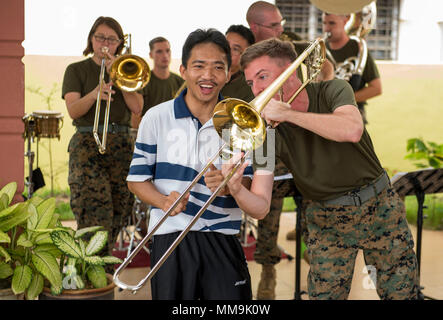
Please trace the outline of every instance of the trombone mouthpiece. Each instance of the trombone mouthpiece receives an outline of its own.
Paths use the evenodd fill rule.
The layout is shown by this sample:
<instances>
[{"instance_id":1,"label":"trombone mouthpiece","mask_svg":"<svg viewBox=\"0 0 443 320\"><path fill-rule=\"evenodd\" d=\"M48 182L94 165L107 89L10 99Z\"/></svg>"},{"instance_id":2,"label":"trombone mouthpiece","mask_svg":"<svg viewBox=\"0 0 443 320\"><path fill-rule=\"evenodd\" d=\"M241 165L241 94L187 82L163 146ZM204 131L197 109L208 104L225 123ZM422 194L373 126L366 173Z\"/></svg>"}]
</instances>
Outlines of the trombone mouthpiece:
<instances>
[{"instance_id":1,"label":"trombone mouthpiece","mask_svg":"<svg viewBox=\"0 0 443 320\"><path fill-rule=\"evenodd\" d=\"M103 52L101 53L105 53L104 54L109 52L109 48L107 47L102 47L101 51Z\"/></svg>"}]
</instances>

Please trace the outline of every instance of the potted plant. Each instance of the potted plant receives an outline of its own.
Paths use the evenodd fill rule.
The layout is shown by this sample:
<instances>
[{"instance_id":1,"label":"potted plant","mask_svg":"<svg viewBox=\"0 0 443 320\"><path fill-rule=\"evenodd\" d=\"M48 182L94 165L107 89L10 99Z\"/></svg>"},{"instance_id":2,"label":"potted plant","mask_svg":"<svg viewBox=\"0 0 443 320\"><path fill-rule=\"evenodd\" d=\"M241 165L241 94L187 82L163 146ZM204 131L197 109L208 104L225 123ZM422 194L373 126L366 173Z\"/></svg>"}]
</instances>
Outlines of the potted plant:
<instances>
[{"instance_id":1,"label":"potted plant","mask_svg":"<svg viewBox=\"0 0 443 320\"><path fill-rule=\"evenodd\" d=\"M18 186L14 181L0 189L0 280L3 288L12 292L12 296L7 297L3 294L3 299L13 299L20 295L27 299L34 299L38 297L43 288L44 281L48 281L55 294L62 292L62 276L56 259L61 256L61 251L53 244L49 233L55 230L65 230L59 220L59 215L55 213L55 198L50 198L45 200L38 197L34 197L26 201L10 205Z\"/></svg>"},{"instance_id":2,"label":"potted plant","mask_svg":"<svg viewBox=\"0 0 443 320\"><path fill-rule=\"evenodd\" d=\"M76 231L71 228L59 229L52 231L50 235L52 242L62 253L60 260L60 270L63 270L63 290L61 294L55 294L56 290L45 288L39 299L93 299L110 300L114 299L114 290L115 286L112 280L112 275L105 273L104 264L121 264L122 260L113 256L98 256L99 252L103 249L108 239L108 232L103 230L102 226L95 226L93 227L84 228ZM89 241L84 240L84 236L93 232L93 234Z\"/></svg>"}]
</instances>

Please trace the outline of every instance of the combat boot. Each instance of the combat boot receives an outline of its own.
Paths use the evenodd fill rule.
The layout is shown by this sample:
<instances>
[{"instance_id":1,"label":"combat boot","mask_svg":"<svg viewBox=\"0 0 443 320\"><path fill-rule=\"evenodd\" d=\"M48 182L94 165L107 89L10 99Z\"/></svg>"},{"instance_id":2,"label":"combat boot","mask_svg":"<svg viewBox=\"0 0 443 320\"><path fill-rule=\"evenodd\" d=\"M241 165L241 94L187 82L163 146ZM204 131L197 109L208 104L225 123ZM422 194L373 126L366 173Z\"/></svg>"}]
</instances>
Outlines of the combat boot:
<instances>
[{"instance_id":1,"label":"combat boot","mask_svg":"<svg viewBox=\"0 0 443 320\"><path fill-rule=\"evenodd\" d=\"M286 239L290 241L295 241L296 239L296 230L294 229L290 231L289 231L286 236Z\"/></svg>"},{"instance_id":2,"label":"combat boot","mask_svg":"<svg viewBox=\"0 0 443 320\"><path fill-rule=\"evenodd\" d=\"M257 300L275 300L276 274L276 270L273 264L262 265L261 279L258 286L257 295Z\"/></svg>"}]
</instances>

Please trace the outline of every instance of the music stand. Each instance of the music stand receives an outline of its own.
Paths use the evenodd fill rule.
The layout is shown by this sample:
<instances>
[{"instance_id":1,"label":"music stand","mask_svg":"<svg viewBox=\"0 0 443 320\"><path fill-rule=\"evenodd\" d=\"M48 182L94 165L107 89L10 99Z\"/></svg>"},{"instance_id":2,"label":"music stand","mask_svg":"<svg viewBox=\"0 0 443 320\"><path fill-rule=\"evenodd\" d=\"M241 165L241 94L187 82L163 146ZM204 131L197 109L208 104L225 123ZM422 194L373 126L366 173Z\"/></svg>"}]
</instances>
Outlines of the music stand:
<instances>
[{"instance_id":1,"label":"music stand","mask_svg":"<svg viewBox=\"0 0 443 320\"><path fill-rule=\"evenodd\" d=\"M300 285L301 253L301 223L302 201L302 196L297 190L293 190L296 192L293 196L296 206L296 228L295 226L296 234L296 246L295 277L295 285L294 300L301 300L301 295L307 292L300 290Z\"/></svg>"},{"instance_id":2,"label":"music stand","mask_svg":"<svg viewBox=\"0 0 443 320\"><path fill-rule=\"evenodd\" d=\"M407 195L415 195L418 203L417 220L417 235L416 252L418 264L418 276L420 282L421 252L422 233L423 221L423 213L425 194L434 194L443 192L443 168L437 169L430 168L427 169L405 173L396 174L391 180L393 186L401 197L405 197ZM424 295L421 291L423 287L419 286L419 298L434 300L436 299Z\"/></svg>"}]
</instances>

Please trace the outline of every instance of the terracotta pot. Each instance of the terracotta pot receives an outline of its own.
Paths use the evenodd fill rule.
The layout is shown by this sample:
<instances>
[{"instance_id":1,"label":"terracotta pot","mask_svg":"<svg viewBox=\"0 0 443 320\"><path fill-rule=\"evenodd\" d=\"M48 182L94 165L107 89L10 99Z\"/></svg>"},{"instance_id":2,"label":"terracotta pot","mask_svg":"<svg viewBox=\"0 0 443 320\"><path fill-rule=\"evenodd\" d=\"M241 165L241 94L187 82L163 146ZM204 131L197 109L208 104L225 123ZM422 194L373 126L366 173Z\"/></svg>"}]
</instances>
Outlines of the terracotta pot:
<instances>
[{"instance_id":1,"label":"terracotta pot","mask_svg":"<svg viewBox=\"0 0 443 320\"><path fill-rule=\"evenodd\" d=\"M19 300L20 298L16 295L13 292L11 288L8 288L4 289L0 289L0 300Z\"/></svg>"},{"instance_id":2,"label":"terracotta pot","mask_svg":"<svg viewBox=\"0 0 443 320\"><path fill-rule=\"evenodd\" d=\"M57 296L51 294L50 288L45 287L40 295L39 300L114 300L114 288L116 287L112 279L112 275L106 274L109 283L106 287L102 288L89 289L71 290L63 290L61 294Z\"/></svg>"}]
</instances>

